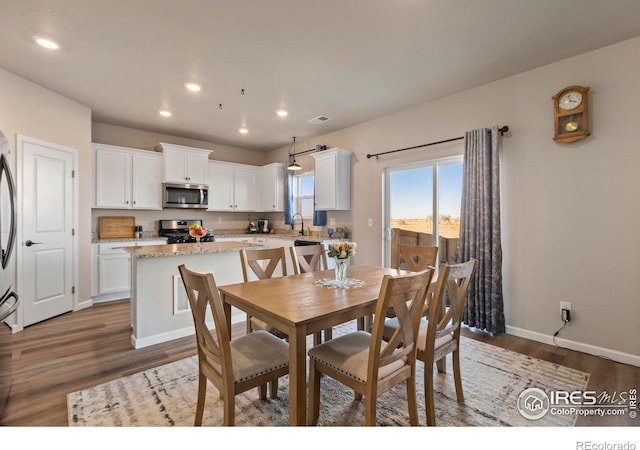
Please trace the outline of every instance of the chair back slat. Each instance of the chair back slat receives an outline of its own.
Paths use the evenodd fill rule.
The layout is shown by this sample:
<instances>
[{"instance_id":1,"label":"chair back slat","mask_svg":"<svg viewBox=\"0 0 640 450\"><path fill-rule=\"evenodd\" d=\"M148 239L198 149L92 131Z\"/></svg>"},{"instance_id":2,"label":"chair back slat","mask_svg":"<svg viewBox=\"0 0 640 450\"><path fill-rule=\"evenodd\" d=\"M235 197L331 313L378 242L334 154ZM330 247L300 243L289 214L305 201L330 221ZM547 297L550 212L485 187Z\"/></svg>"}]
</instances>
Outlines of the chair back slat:
<instances>
[{"instance_id":1,"label":"chair back slat","mask_svg":"<svg viewBox=\"0 0 640 450\"><path fill-rule=\"evenodd\" d=\"M459 335L464 308L471 280L477 263L477 259L471 259L465 263L455 264L442 264L439 271L435 291L429 305L428 317L429 321L427 332L425 349L433 349L436 339L450 334L456 341ZM449 304L447 308L445 293L448 293Z\"/></svg>"},{"instance_id":2,"label":"chair back slat","mask_svg":"<svg viewBox=\"0 0 640 450\"><path fill-rule=\"evenodd\" d=\"M424 270L430 267L435 267L437 263L437 259L438 247L430 247L407 245L398 245L395 260L397 269L403 269L415 272Z\"/></svg>"},{"instance_id":3,"label":"chair back slat","mask_svg":"<svg viewBox=\"0 0 640 450\"><path fill-rule=\"evenodd\" d=\"M327 259L324 245L320 244L316 245L296 246L290 247L290 251L295 274L305 273L318 271L327 270Z\"/></svg>"},{"instance_id":4,"label":"chair back slat","mask_svg":"<svg viewBox=\"0 0 640 450\"><path fill-rule=\"evenodd\" d=\"M287 275L285 250L282 246L277 248L273 248L246 250L246 249L241 250L240 254L244 280L245 282L250 281L250 276L249 269L253 272L258 279L268 279L273 277L276 269L280 266L283 277Z\"/></svg>"}]
</instances>

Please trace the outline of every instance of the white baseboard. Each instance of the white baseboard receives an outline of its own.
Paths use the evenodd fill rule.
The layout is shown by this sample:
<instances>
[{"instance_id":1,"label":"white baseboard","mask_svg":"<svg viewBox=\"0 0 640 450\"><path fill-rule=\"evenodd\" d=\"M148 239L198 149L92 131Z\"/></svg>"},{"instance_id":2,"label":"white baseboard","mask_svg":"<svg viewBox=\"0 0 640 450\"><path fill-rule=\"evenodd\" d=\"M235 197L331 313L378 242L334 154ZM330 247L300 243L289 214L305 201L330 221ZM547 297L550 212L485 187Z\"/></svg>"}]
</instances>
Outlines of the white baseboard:
<instances>
[{"instance_id":1,"label":"white baseboard","mask_svg":"<svg viewBox=\"0 0 640 450\"><path fill-rule=\"evenodd\" d=\"M574 341L562 338L556 337L555 344L552 336L516 327L506 326L506 333L512 335L551 345L557 345L561 347L593 355L610 359L615 361L640 367L640 356L621 352L614 350Z\"/></svg>"},{"instance_id":2,"label":"white baseboard","mask_svg":"<svg viewBox=\"0 0 640 450\"><path fill-rule=\"evenodd\" d=\"M196 334L193 326L183 328L174 330L167 332L141 338L137 338L133 334L131 337L131 342L134 348L137 349L142 348L161 343ZM245 321L245 315L232 315L232 324ZM211 329L214 329L214 324L213 321L207 322L207 326Z\"/></svg>"}]
</instances>

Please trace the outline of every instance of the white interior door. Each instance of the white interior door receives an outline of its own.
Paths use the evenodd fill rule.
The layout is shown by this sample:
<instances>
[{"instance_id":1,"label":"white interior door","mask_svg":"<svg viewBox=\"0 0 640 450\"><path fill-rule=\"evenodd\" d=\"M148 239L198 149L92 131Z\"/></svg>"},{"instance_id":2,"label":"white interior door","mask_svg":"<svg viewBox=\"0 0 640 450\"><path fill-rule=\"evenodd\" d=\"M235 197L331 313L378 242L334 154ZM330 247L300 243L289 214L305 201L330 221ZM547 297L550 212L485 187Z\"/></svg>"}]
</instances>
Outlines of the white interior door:
<instances>
[{"instance_id":1,"label":"white interior door","mask_svg":"<svg viewBox=\"0 0 640 450\"><path fill-rule=\"evenodd\" d=\"M75 155L72 150L26 138L20 138L18 145L21 152L21 184L22 190L21 251L22 257L18 265L23 311L23 326L27 326L72 310L73 306L74 230L74 180L73 176Z\"/></svg>"}]
</instances>

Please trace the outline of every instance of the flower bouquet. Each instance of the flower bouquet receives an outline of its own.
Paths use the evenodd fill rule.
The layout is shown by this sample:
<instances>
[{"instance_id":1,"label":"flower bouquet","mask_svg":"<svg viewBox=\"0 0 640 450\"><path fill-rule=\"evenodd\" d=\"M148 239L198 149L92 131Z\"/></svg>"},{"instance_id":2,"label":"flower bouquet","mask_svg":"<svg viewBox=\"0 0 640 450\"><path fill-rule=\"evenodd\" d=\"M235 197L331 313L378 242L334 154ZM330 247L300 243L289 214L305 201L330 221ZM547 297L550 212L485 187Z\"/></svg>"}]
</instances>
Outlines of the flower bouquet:
<instances>
[{"instance_id":1,"label":"flower bouquet","mask_svg":"<svg viewBox=\"0 0 640 450\"><path fill-rule=\"evenodd\" d=\"M346 272L348 259L356 253L357 244L355 242L343 241L337 243L328 244L327 255L335 260L335 283L338 285L343 285L346 281Z\"/></svg>"},{"instance_id":2,"label":"flower bouquet","mask_svg":"<svg viewBox=\"0 0 640 450\"><path fill-rule=\"evenodd\" d=\"M332 243L328 245L327 255L332 258L343 259L347 259L355 255L357 246L356 242L343 241L336 243Z\"/></svg>"}]
</instances>

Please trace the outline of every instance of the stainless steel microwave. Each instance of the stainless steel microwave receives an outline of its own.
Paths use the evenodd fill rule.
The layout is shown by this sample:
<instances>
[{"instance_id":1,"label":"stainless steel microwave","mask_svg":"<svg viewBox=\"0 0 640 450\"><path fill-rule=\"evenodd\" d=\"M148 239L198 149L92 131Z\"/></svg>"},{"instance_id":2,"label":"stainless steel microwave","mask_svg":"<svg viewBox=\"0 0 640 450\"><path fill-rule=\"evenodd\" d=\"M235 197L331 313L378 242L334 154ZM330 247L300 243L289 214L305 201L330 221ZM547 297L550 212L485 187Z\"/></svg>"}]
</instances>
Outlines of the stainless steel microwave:
<instances>
[{"instance_id":1,"label":"stainless steel microwave","mask_svg":"<svg viewBox=\"0 0 640 450\"><path fill-rule=\"evenodd\" d=\"M163 183L163 208L197 208L206 209L208 206L208 185L199 184Z\"/></svg>"}]
</instances>

